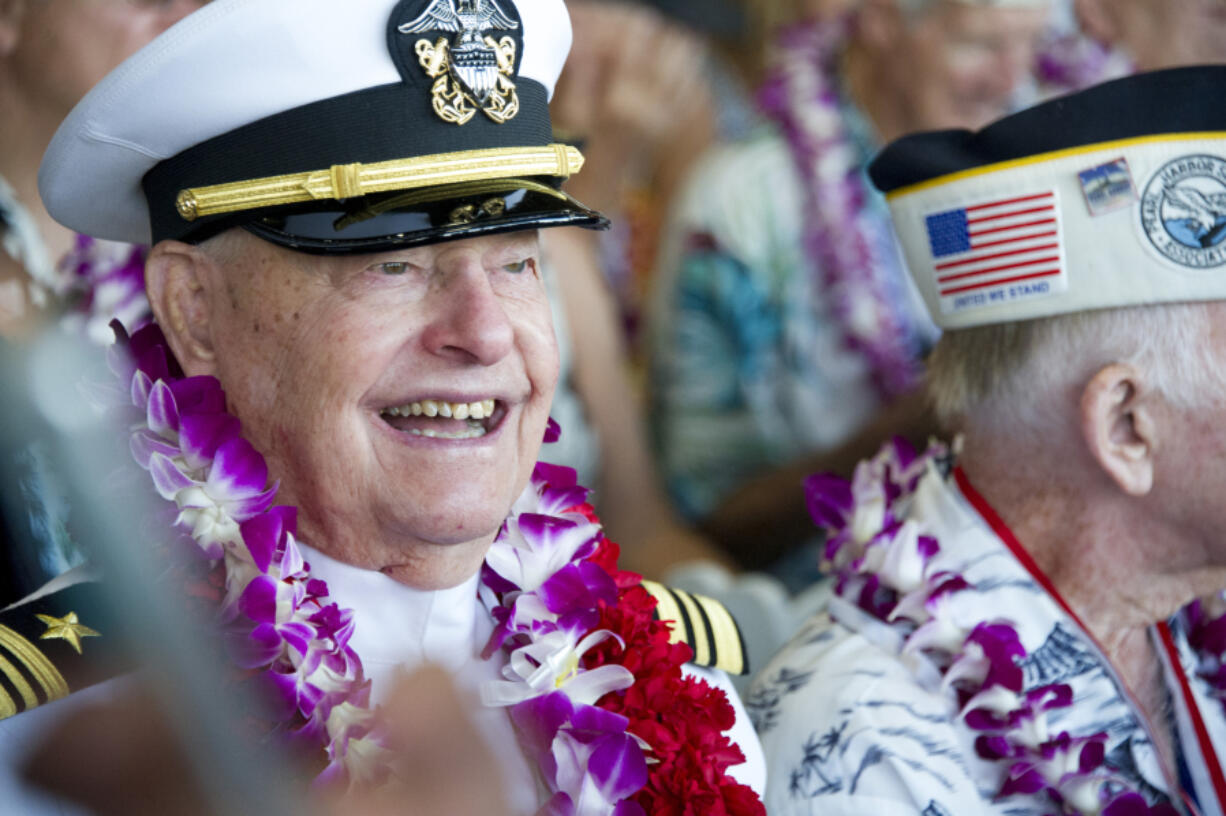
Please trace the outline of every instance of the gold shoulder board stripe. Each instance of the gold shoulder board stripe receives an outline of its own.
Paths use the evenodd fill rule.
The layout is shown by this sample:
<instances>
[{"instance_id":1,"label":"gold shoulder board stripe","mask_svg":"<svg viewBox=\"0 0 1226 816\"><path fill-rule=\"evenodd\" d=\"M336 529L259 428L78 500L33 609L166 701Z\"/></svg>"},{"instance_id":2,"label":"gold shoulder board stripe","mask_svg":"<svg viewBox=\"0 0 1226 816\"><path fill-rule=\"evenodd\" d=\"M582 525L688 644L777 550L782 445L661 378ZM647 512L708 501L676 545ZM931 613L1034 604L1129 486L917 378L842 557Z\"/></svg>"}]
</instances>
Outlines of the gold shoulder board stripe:
<instances>
[{"instance_id":1,"label":"gold shoulder board stripe","mask_svg":"<svg viewBox=\"0 0 1226 816\"><path fill-rule=\"evenodd\" d=\"M32 643L15 630L0 623L0 674L5 682L0 682L0 719L4 718L46 702L50 702L67 696L69 692L68 684L53 663ZM10 687L16 691L16 699L10 691ZM38 694L41 689L42 700Z\"/></svg>"},{"instance_id":2,"label":"gold shoulder board stripe","mask_svg":"<svg viewBox=\"0 0 1226 816\"><path fill-rule=\"evenodd\" d=\"M642 580L642 587L657 600L655 619L675 624L671 627L671 643L684 642L689 644L694 652L693 662L697 665L716 668L731 674L747 674L749 669L742 636L738 626L727 608L717 601L708 597L667 587L654 581Z\"/></svg>"}]
</instances>

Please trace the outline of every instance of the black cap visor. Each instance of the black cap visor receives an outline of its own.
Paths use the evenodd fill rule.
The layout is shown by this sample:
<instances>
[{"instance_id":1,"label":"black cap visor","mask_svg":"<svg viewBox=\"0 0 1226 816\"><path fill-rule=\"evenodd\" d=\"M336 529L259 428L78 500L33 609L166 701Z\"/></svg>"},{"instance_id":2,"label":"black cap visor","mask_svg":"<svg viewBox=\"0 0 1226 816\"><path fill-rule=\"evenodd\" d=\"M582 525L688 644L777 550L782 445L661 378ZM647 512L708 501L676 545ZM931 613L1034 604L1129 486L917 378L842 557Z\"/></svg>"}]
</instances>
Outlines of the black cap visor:
<instances>
[{"instance_id":1,"label":"black cap visor","mask_svg":"<svg viewBox=\"0 0 1226 816\"><path fill-rule=\"evenodd\" d=\"M296 251L317 254L363 254L507 232L558 226L577 226L592 229L607 229L607 219L546 182L522 177L459 183L403 192L380 193L341 201L334 200L293 207L282 207L272 212L256 213L240 225L262 239Z\"/></svg>"}]
</instances>

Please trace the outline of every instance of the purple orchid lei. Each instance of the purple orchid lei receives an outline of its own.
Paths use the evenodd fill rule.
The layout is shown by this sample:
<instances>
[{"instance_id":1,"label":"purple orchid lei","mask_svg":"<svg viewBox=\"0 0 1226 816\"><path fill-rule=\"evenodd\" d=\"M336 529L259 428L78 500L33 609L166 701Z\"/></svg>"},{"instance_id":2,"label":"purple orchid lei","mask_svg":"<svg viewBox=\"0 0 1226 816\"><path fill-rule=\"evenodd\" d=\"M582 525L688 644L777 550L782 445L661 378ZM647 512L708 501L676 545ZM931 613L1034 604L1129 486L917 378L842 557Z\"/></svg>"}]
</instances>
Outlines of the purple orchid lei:
<instances>
[{"instance_id":1,"label":"purple orchid lei","mask_svg":"<svg viewBox=\"0 0 1226 816\"><path fill-rule=\"evenodd\" d=\"M73 304L62 320L69 327L83 331L92 341L100 345L109 345L112 335L110 322L116 319L129 328L138 329L151 319L144 283L144 269L148 247L101 240L78 234L75 239L73 249L57 263L55 295L68 298Z\"/></svg>"},{"instance_id":2,"label":"purple orchid lei","mask_svg":"<svg viewBox=\"0 0 1226 816\"><path fill-rule=\"evenodd\" d=\"M901 656L916 673L921 682L947 696L964 725L977 734L974 745L979 758L1000 763L1003 779L998 796L1045 793L1061 814L1093 816L1176 816L1170 804L1148 805L1144 798L1104 770L1106 734L1075 737L1066 732L1051 734L1046 712L1073 705L1073 691L1067 684L1053 684L1025 691L1020 661L1027 656L1014 623L1003 619L975 621L955 620L949 599L974 587L960 575L933 567L941 545L908 516L919 481L935 461L949 457L948 449L937 442L918 456L905 440L894 439L875 458L861 462L850 481L825 473L806 480L806 499L811 515L827 535L824 559L836 576L836 602L830 606L833 617L846 616L850 625L867 614L870 625L886 627Z\"/></svg>"},{"instance_id":3,"label":"purple orchid lei","mask_svg":"<svg viewBox=\"0 0 1226 816\"><path fill-rule=\"evenodd\" d=\"M760 107L780 126L790 146L806 196L804 246L813 268L814 284L827 293L847 346L860 352L868 360L878 392L887 399L909 391L919 383L920 368L904 319L892 302L881 266L874 257L863 216L865 191L857 152L843 118L835 67L846 30L845 23L804 23L784 30L774 45L775 62L758 96Z\"/></svg>"},{"instance_id":4,"label":"purple orchid lei","mask_svg":"<svg viewBox=\"0 0 1226 816\"><path fill-rule=\"evenodd\" d=\"M328 763L317 784L375 785L389 777L391 756L359 657L348 644L354 629L353 613L331 599L325 581L313 578L296 540L296 508L273 505L278 485L269 486L266 460L242 437L239 420L226 412L224 393L215 377L183 377L155 323L128 336L116 322L119 341L110 351L108 364L121 381L106 401L134 408L130 445L135 461L151 475L156 492L178 510L173 526L190 538L201 557L224 565L224 595L218 611L229 653L240 669L261 673L274 690L281 718L299 723L290 736L323 745ZM629 799L647 784L649 745L627 731L628 719L594 705L605 693L630 687L636 678L625 666L607 664L588 670L581 661L586 651L616 634L598 629L600 604L618 604L618 587L607 571L589 560L602 540L601 528L578 509L588 495L569 468L538 463L529 486L516 503L488 553L479 594L497 625L483 656L488 659L501 650L507 657L502 678L481 690L486 705L508 706L524 745L534 757L551 795L538 816L646 816L641 806ZM557 439L557 427L551 420L546 442Z\"/></svg>"}]
</instances>

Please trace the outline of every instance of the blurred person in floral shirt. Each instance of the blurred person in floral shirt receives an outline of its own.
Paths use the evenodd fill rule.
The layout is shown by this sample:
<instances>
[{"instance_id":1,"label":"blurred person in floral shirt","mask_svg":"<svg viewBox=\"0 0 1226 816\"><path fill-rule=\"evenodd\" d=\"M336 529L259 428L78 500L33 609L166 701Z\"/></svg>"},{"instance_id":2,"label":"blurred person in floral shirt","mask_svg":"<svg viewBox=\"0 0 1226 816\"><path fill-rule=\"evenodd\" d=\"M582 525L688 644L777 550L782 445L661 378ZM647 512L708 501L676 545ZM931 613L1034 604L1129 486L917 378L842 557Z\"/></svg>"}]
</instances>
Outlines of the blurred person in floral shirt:
<instances>
[{"instance_id":1,"label":"blurred person in floral shirt","mask_svg":"<svg viewBox=\"0 0 1226 816\"><path fill-rule=\"evenodd\" d=\"M663 247L650 321L649 417L668 489L685 515L698 521L745 565L762 568L810 536L798 485L814 461L850 443L849 466L865 452L856 435L872 444L891 431L923 437L933 426L917 391L921 357L937 335L904 277L884 201L869 185L863 169L880 145L911 129L981 125L1011 108L1016 91L1027 82L1048 10L1047 0L1002 3L971 0L868 0L852 4L798 0L788 4L750 2L747 13L759 47L746 49L767 123L744 140L714 148L702 157L676 203Z\"/></svg>"}]
</instances>

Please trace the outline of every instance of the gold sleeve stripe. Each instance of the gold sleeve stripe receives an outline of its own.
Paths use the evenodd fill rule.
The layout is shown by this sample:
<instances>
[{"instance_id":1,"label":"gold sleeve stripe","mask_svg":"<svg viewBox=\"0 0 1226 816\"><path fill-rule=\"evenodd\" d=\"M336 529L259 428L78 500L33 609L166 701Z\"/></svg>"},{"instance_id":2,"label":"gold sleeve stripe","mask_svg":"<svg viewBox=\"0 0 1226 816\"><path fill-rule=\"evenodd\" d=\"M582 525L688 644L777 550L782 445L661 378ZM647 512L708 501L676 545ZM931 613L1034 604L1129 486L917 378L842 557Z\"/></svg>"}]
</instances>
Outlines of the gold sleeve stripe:
<instances>
[{"instance_id":1,"label":"gold sleeve stripe","mask_svg":"<svg viewBox=\"0 0 1226 816\"><path fill-rule=\"evenodd\" d=\"M656 616L658 620L674 622L669 640L674 643L685 642L694 650L694 664L713 667L732 674L746 674L749 669L742 637L739 628L731 614L721 603L708 597L666 587L656 582L645 580L641 584L657 601Z\"/></svg>"},{"instance_id":2,"label":"gold sleeve stripe","mask_svg":"<svg viewBox=\"0 0 1226 816\"><path fill-rule=\"evenodd\" d=\"M39 649L17 632L0 623L0 646L8 650L42 687L46 694L48 702L66 697L69 693L68 684L55 666Z\"/></svg>"},{"instance_id":3,"label":"gold sleeve stripe","mask_svg":"<svg viewBox=\"0 0 1226 816\"><path fill-rule=\"evenodd\" d=\"M715 645L715 650L718 657L717 667L731 674L739 675L748 673L748 669L742 636L738 626L725 606L717 601L702 595L692 596L703 611L711 627L711 632Z\"/></svg>"},{"instance_id":4,"label":"gold sleeve stripe","mask_svg":"<svg viewBox=\"0 0 1226 816\"><path fill-rule=\"evenodd\" d=\"M18 711L16 704L8 692L0 687L0 720L2 720L15 715Z\"/></svg>"},{"instance_id":5,"label":"gold sleeve stripe","mask_svg":"<svg viewBox=\"0 0 1226 816\"><path fill-rule=\"evenodd\" d=\"M694 663L703 666L710 666L715 663L708 627L700 625L702 616L700 608L688 593L670 588L667 590L675 596L692 624L690 628L693 634L690 643L694 650Z\"/></svg>"},{"instance_id":6,"label":"gold sleeve stripe","mask_svg":"<svg viewBox=\"0 0 1226 816\"><path fill-rule=\"evenodd\" d=\"M16 689L24 702L24 706L21 710L26 710L36 707L39 703L34 691L18 669L2 656L0 656L0 670L9 680ZM19 710L16 703L6 691L0 688L0 719L15 715Z\"/></svg>"},{"instance_id":7,"label":"gold sleeve stripe","mask_svg":"<svg viewBox=\"0 0 1226 816\"><path fill-rule=\"evenodd\" d=\"M557 143L540 147L495 148L453 152L364 164L335 165L327 169L246 180L183 190L177 196L176 207L180 216L190 222L200 217L272 206L302 203L328 199L347 199L374 193L407 190L446 184L526 176L568 177L579 171L584 161L581 153L572 146Z\"/></svg>"},{"instance_id":8,"label":"gold sleeve stripe","mask_svg":"<svg viewBox=\"0 0 1226 816\"><path fill-rule=\"evenodd\" d=\"M656 615L658 620L675 623L670 632L670 643L684 642L689 643L692 639L689 622L678 602L665 586L652 581L642 580L642 586L657 600Z\"/></svg>"}]
</instances>

